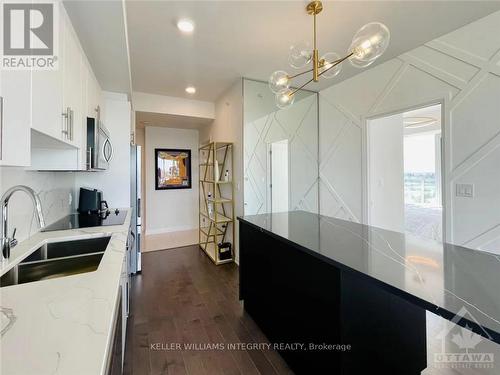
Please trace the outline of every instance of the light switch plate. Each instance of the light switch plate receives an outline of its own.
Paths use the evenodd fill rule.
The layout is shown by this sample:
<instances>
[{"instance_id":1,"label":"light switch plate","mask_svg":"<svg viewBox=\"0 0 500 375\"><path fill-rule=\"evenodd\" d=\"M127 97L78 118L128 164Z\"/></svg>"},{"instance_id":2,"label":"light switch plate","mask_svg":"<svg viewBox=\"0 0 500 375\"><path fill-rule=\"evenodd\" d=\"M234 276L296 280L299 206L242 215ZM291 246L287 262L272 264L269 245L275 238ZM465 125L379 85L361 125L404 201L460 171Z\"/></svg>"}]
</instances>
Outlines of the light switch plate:
<instances>
[{"instance_id":1,"label":"light switch plate","mask_svg":"<svg viewBox=\"0 0 500 375\"><path fill-rule=\"evenodd\" d=\"M456 184L456 196L458 197L473 198L474 196L474 185L472 184Z\"/></svg>"}]
</instances>

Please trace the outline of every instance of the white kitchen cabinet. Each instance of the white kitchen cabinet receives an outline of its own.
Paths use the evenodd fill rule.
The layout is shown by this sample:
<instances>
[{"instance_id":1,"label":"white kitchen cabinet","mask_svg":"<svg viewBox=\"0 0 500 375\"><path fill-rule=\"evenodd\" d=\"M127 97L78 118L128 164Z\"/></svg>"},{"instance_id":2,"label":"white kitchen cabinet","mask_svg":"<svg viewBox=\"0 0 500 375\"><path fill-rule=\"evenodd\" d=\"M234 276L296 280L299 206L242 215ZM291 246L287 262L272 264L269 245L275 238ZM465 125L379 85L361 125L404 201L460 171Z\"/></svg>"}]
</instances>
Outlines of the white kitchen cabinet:
<instances>
[{"instance_id":1,"label":"white kitchen cabinet","mask_svg":"<svg viewBox=\"0 0 500 375\"><path fill-rule=\"evenodd\" d=\"M95 77L90 65L83 54L82 73L82 126L80 132L82 139L82 144L83 146L80 150L80 169L84 170L87 169L87 150L86 146L87 126L87 118L98 118L99 114L97 109L101 108L101 89L99 84Z\"/></svg>"},{"instance_id":2,"label":"white kitchen cabinet","mask_svg":"<svg viewBox=\"0 0 500 375\"><path fill-rule=\"evenodd\" d=\"M87 117L96 117L95 109L100 105L101 89L90 66L64 7L61 5L60 11L59 44L59 67L57 71L44 72L36 71L33 80L33 98L34 106L33 115L32 136L35 140L32 144L32 168L40 170L86 170L87 166L86 139Z\"/></svg>"},{"instance_id":3,"label":"white kitchen cabinet","mask_svg":"<svg viewBox=\"0 0 500 375\"><path fill-rule=\"evenodd\" d=\"M82 52L77 38L74 32L69 19L62 5L60 5L59 32L58 70L46 71L34 70L33 75L33 117L32 128L39 132L76 147L81 147L82 137L80 136L83 102L82 64L83 60Z\"/></svg>"},{"instance_id":4,"label":"white kitchen cabinet","mask_svg":"<svg viewBox=\"0 0 500 375\"><path fill-rule=\"evenodd\" d=\"M128 265L129 263L129 251L127 246L126 255L123 262L122 271L121 282L120 280L122 295L122 317L121 315L122 325L122 366L125 355L126 331L127 329L127 321L129 314L129 309L130 277Z\"/></svg>"},{"instance_id":5,"label":"white kitchen cabinet","mask_svg":"<svg viewBox=\"0 0 500 375\"><path fill-rule=\"evenodd\" d=\"M28 70L23 71L7 70L0 70L0 133L0 166L30 166L30 138L31 104L31 72Z\"/></svg>"},{"instance_id":6,"label":"white kitchen cabinet","mask_svg":"<svg viewBox=\"0 0 500 375\"><path fill-rule=\"evenodd\" d=\"M69 18L66 16L65 36L63 46L64 51L63 68L63 111L64 129L65 141L78 147L83 147L82 140L81 131L83 127L83 79L84 75L82 74L83 66L83 54L76 36L71 25Z\"/></svg>"},{"instance_id":7,"label":"white kitchen cabinet","mask_svg":"<svg viewBox=\"0 0 500 375\"><path fill-rule=\"evenodd\" d=\"M62 68L56 71L37 71L33 72L33 90L32 99L33 107L33 117L32 128L40 132L57 139L63 139L62 94Z\"/></svg>"},{"instance_id":8,"label":"white kitchen cabinet","mask_svg":"<svg viewBox=\"0 0 500 375\"><path fill-rule=\"evenodd\" d=\"M87 99L87 111L86 115L89 117L96 117L97 113L97 108L102 107L101 102L101 90L100 86L91 69L88 67L87 84L87 93L86 91Z\"/></svg>"},{"instance_id":9,"label":"white kitchen cabinet","mask_svg":"<svg viewBox=\"0 0 500 375\"><path fill-rule=\"evenodd\" d=\"M49 136L75 147L81 147L82 138L80 134L83 99L82 82L82 54L78 40L74 32L69 18L60 2L59 33L58 69L47 71L33 70L33 85L32 89L33 105L33 115L32 128L38 132Z\"/></svg>"},{"instance_id":10,"label":"white kitchen cabinet","mask_svg":"<svg viewBox=\"0 0 500 375\"><path fill-rule=\"evenodd\" d=\"M65 141L63 113L63 91L64 47L64 42L66 34L66 23L62 12L60 12L59 23L59 34L58 69L45 71L39 70L33 70L32 85L32 128L41 133L62 141Z\"/></svg>"}]
</instances>

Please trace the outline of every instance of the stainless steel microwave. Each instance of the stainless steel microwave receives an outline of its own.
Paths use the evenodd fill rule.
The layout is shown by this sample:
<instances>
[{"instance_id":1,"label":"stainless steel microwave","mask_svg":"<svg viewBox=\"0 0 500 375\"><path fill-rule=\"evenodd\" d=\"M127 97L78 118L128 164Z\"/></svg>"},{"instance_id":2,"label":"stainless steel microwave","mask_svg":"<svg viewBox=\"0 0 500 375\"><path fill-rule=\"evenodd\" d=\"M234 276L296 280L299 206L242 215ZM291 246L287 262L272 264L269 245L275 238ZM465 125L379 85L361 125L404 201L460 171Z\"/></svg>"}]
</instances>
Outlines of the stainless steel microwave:
<instances>
[{"instance_id":1,"label":"stainless steel microwave","mask_svg":"<svg viewBox=\"0 0 500 375\"><path fill-rule=\"evenodd\" d=\"M87 118L87 170L107 170L110 162L113 157L113 148L109 132L101 122L98 114L97 118Z\"/></svg>"}]
</instances>

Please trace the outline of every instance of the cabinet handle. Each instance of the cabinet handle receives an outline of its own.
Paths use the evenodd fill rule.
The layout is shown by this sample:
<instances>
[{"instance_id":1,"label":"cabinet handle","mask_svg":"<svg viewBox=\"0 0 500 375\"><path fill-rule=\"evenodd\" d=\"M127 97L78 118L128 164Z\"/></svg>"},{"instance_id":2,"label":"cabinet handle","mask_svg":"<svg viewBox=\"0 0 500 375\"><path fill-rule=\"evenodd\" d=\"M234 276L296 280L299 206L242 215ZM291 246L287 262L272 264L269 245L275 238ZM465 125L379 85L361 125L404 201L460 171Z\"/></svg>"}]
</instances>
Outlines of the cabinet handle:
<instances>
[{"instance_id":1,"label":"cabinet handle","mask_svg":"<svg viewBox=\"0 0 500 375\"><path fill-rule=\"evenodd\" d=\"M68 139L68 124L69 110L69 106L66 111L62 113L63 119L62 135L67 139Z\"/></svg>"},{"instance_id":2,"label":"cabinet handle","mask_svg":"<svg viewBox=\"0 0 500 375\"><path fill-rule=\"evenodd\" d=\"M73 120L73 111L71 107L67 107L66 112L63 112L62 115L64 119L63 126L62 134L65 136L66 140L74 141L73 140L74 132L73 125L74 121Z\"/></svg>"},{"instance_id":3,"label":"cabinet handle","mask_svg":"<svg viewBox=\"0 0 500 375\"><path fill-rule=\"evenodd\" d=\"M68 108L69 124L69 137L72 142L74 139L74 111L70 108Z\"/></svg>"},{"instance_id":4,"label":"cabinet handle","mask_svg":"<svg viewBox=\"0 0 500 375\"><path fill-rule=\"evenodd\" d=\"M2 148L3 142L3 122L4 124L3 117L3 96L0 96L0 160L4 159L3 158L3 146Z\"/></svg>"}]
</instances>

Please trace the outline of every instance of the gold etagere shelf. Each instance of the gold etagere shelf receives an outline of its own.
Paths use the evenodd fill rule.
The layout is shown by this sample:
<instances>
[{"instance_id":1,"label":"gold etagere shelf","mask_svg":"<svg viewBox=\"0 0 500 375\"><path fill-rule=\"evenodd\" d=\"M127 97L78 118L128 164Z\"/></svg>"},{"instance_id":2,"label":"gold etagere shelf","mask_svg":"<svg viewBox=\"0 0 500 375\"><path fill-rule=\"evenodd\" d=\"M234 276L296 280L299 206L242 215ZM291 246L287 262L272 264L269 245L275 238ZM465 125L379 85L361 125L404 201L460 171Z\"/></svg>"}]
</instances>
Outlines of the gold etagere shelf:
<instances>
[{"instance_id":1,"label":"gold etagere shelf","mask_svg":"<svg viewBox=\"0 0 500 375\"><path fill-rule=\"evenodd\" d=\"M235 217L234 200L233 165L233 144L228 142L212 142L199 147L199 183L200 187L199 202L199 246L216 265L227 263L234 261ZM230 258L223 258L227 251L219 252L219 243L231 243Z\"/></svg>"}]
</instances>

